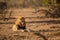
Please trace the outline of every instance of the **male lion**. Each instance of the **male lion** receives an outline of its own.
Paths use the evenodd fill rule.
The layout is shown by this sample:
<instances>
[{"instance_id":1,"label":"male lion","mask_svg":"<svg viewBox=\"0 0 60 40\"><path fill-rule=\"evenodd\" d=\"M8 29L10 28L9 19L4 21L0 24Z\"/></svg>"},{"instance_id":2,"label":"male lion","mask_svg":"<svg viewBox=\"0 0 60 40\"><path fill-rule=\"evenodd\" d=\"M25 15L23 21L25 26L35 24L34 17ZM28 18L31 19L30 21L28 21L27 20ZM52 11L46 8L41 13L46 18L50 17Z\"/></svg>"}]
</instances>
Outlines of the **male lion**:
<instances>
[{"instance_id":1,"label":"male lion","mask_svg":"<svg viewBox=\"0 0 60 40\"><path fill-rule=\"evenodd\" d=\"M13 27L13 31L21 30L22 28L22 30L26 29L25 18L21 16L19 16L16 21L14 26Z\"/></svg>"}]
</instances>

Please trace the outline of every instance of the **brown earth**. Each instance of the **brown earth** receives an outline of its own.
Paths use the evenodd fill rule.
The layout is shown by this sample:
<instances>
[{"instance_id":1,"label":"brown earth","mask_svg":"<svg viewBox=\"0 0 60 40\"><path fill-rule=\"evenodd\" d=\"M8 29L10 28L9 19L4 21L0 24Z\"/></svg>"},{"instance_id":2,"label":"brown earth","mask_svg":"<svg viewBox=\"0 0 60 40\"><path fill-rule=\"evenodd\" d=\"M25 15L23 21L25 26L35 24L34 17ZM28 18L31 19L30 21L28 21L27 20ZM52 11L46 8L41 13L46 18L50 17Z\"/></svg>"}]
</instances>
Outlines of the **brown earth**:
<instances>
[{"instance_id":1,"label":"brown earth","mask_svg":"<svg viewBox=\"0 0 60 40\"><path fill-rule=\"evenodd\" d=\"M60 31L59 33L60 29L60 18L48 18L44 16L42 15L44 15L42 11L42 13L37 13L33 13L35 10L31 8L21 9L15 8L11 8L7 11L10 11L8 13L11 11L12 11L11 14L10 18L11 17L12 18L18 18L16 17L21 16L25 17L26 21L25 19L26 23L26 27L29 31L30 29L30 32L19 32L21 31L14 32L12 29L12 28L14 24L14 21L15 23L16 19L9 19L8 21L4 20L6 21L0 20L0 23L6 23L4 24L0 24L0 40L60 40L60 33L59 35ZM6 19L7 18L9 18L9 16L7 13ZM43 16L41 18L40 14ZM38 17L39 15L40 17ZM13 24L11 24L12 22Z\"/></svg>"}]
</instances>

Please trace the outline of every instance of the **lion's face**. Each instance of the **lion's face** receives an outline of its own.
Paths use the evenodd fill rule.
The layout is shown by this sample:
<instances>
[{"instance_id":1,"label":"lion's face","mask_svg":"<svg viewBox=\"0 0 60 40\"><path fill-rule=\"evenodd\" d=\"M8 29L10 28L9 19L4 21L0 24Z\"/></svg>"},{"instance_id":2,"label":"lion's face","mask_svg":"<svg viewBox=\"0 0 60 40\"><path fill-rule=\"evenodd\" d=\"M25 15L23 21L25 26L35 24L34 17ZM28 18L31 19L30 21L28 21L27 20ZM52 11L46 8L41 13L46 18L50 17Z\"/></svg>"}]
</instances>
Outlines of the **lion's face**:
<instances>
[{"instance_id":1,"label":"lion's face","mask_svg":"<svg viewBox=\"0 0 60 40\"><path fill-rule=\"evenodd\" d=\"M20 25L24 23L25 22L25 18L20 16L21 17L18 17L15 23L15 25Z\"/></svg>"}]
</instances>

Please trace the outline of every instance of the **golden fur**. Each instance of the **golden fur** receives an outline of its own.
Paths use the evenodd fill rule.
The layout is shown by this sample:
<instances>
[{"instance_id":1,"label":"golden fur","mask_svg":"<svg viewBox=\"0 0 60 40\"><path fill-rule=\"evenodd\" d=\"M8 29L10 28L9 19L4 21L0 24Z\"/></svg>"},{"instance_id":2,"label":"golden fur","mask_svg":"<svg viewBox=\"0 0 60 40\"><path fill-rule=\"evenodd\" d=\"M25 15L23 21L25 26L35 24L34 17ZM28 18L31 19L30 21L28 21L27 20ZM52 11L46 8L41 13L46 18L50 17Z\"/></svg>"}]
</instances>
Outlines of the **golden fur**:
<instances>
[{"instance_id":1,"label":"golden fur","mask_svg":"<svg viewBox=\"0 0 60 40\"><path fill-rule=\"evenodd\" d=\"M17 30L18 25L24 27L25 27L26 23L25 25L25 18L21 16L19 16L16 21L14 27L13 25L13 30Z\"/></svg>"}]
</instances>

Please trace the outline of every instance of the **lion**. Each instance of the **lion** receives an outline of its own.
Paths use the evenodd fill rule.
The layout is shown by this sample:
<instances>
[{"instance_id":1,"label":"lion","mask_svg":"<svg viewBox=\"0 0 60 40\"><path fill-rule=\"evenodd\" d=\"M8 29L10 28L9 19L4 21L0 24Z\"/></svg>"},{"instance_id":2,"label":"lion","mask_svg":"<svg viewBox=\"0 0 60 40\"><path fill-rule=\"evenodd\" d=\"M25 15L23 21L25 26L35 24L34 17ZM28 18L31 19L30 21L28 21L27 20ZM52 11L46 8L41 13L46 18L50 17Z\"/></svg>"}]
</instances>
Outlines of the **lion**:
<instances>
[{"instance_id":1,"label":"lion","mask_svg":"<svg viewBox=\"0 0 60 40\"><path fill-rule=\"evenodd\" d=\"M26 29L26 27L25 18L21 16L19 16L16 21L13 27L13 31L21 30L22 28L22 30Z\"/></svg>"}]
</instances>

